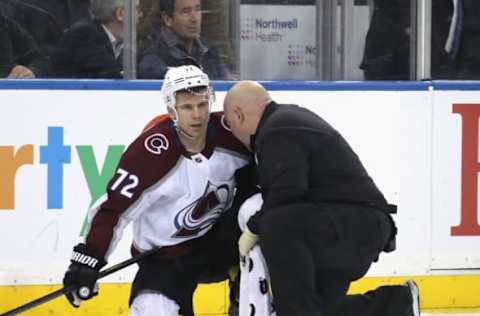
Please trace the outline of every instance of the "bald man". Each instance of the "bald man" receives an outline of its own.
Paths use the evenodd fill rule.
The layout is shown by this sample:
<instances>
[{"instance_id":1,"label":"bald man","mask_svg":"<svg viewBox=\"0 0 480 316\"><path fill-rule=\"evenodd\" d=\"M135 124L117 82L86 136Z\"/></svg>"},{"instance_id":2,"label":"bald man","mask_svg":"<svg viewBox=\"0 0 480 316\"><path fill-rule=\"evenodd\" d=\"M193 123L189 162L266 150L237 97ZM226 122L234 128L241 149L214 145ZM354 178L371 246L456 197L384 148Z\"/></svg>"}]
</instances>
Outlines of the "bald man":
<instances>
[{"instance_id":1,"label":"bald man","mask_svg":"<svg viewBox=\"0 0 480 316\"><path fill-rule=\"evenodd\" d=\"M245 256L258 240L266 260L271 277L274 302L278 316L332 315L339 316L420 316L418 288L413 280L402 285L381 287L364 295L346 296L347 291L351 282L364 276L382 251L393 251L396 229L390 213L394 206L388 204L354 152L342 136L331 126L313 112L295 105L276 104L262 85L252 81L241 81L232 87L225 97L224 106L225 118L235 137L255 153L260 184L264 201L262 207L247 223L247 228L239 239L240 256Z\"/></svg>"}]
</instances>

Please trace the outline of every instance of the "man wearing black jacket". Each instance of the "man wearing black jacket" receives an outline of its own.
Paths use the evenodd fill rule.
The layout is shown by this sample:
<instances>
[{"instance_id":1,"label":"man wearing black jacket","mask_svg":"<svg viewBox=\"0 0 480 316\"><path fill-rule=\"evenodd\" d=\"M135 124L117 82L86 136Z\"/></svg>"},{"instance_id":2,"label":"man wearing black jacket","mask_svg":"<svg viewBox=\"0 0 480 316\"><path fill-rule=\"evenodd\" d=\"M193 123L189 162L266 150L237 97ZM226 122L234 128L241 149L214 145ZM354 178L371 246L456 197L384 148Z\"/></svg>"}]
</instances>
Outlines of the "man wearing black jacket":
<instances>
[{"instance_id":1,"label":"man wearing black jacket","mask_svg":"<svg viewBox=\"0 0 480 316\"><path fill-rule=\"evenodd\" d=\"M54 69L54 76L62 78L112 78L121 79L123 75L122 61L124 4L123 0L93 0L91 8L94 19L87 18L74 24L64 35L53 55L52 62ZM141 16L141 12L137 11L139 19ZM137 9L139 4L137 0Z\"/></svg>"},{"instance_id":2,"label":"man wearing black jacket","mask_svg":"<svg viewBox=\"0 0 480 316\"><path fill-rule=\"evenodd\" d=\"M456 79L461 80L480 80L480 43L479 39L480 33L480 22L478 18L478 12L480 12L480 2L473 0L462 0L463 6L463 15L464 13L460 48L458 53L457 60L458 66Z\"/></svg>"},{"instance_id":3,"label":"man wearing black jacket","mask_svg":"<svg viewBox=\"0 0 480 316\"><path fill-rule=\"evenodd\" d=\"M64 31L68 29L73 23L89 16L90 0L2 0L4 6L2 8L7 16L18 23L31 34L40 49L41 53L49 57L52 53L58 42L62 36Z\"/></svg>"},{"instance_id":4,"label":"man wearing black jacket","mask_svg":"<svg viewBox=\"0 0 480 316\"><path fill-rule=\"evenodd\" d=\"M364 276L382 251L393 251L396 228L389 212L391 208L362 165L359 159L342 136L324 120L309 110L293 105L276 104L262 85L252 81L240 81L227 93L224 103L225 118L233 133L240 141L254 152L258 166L258 174L264 202L261 208L247 223L247 228L239 239L240 255L246 256L255 243L259 242L267 263L272 283L274 302L278 316L333 315L338 316L360 315L419 316L418 289L414 281L409 281L404 285L381 287L364 295L346 295L350 283Z\"/></svg>"},{"instance_id":5,"label":"man wearing black jacket","mask_svg":"<svg viewBox=\"0 0 480 316\"><path fill-rule=\"evenodd\" d=\"M0 5L0 78L6 77L15 79L24 78L28 79L45 76L49 70L49 64L48 60L40 51L37 44L32 37L20 24L3 14L4 5Z\"/></svg>"}]
</instances>

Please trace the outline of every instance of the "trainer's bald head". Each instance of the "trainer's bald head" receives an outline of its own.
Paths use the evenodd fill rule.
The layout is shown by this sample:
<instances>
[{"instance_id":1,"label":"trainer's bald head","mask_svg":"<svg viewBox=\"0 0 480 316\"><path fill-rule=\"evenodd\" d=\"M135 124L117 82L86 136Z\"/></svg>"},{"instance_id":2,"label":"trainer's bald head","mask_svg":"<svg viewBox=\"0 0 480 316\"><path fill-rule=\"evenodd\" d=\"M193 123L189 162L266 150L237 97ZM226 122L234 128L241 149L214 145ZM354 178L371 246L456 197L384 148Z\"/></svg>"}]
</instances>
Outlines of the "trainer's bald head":
<instances>
[{"instance_id":1,"label":"trainer's bald head","mask_svg":"<svg viewBox=\"0 0 480 316\"><path fill-rule=\"evenodd\" d=\"M224 103L226 107L234 105L247 109L254 108L264 108L272 100L268 92L262 85L255 81L249 81L241 81L235 84L228 92L225 98L225 102Z\"/></svg>"},{"instance_id":2,"label":"trainer's bald head","mask_svg":"<svg viewBox=\"0 0 480 316\"><path fill-rule=\"evenodd\" d=\"M224 101L224 107L225 117L234 135L243 143L248 147L250 147L250 136L255 134L262 115L266 107L272 100L271 96L265 88L256 81L240 81L231 88L226 95Z\"/></svg>"}]
</instances>

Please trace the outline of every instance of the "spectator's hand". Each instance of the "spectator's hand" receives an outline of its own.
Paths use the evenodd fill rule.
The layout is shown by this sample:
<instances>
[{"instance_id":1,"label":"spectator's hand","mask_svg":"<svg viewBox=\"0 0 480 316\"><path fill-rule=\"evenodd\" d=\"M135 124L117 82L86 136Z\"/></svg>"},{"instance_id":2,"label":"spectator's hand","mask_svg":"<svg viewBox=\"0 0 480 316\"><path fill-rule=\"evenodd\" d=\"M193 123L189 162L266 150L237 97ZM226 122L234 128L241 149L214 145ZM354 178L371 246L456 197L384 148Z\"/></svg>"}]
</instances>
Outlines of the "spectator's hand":
<instances>
[{"instance_id":1,"label":"spectator's hand","mask_svg":"<svg viewBox=\"0 0 480 316\"><path fill-rule=\"evenodd\" d=\"M257 242L259 238L257 234L252 233L247 226L244 231L240 237L238 241L239 251L241 257L243 257L247 256L249 252L254 246Z\"/></svg>"},{"instance_id":2,"label":"spectator's hand","mask_svg":"<svg viewBox=\"0 0 480 316\"><path fill-rule=\"evenodd\" d=\"M7 78L12 79L30 79L35 78L35 75L32 70L22 65L18 65L14 67L13 67L8 76L7 77Z\"/></svg>"},{"instance_id":3,"label":"spectator's hand","mask_svg":"<svg viewBox=\"0 0 480 316\"><path fill-rule=\"evenodd\" d=\"M99 271L106 263L103 259L96 257L87 251L87 248L85 244L79 244L74 247L70 265L64 277L63 282L64 287L73 287L76 289L66 295L67 298L72 306L79 307L82 300L87 300L98 294L98 287L97 282Z\"/></svg>"}]
</instances>

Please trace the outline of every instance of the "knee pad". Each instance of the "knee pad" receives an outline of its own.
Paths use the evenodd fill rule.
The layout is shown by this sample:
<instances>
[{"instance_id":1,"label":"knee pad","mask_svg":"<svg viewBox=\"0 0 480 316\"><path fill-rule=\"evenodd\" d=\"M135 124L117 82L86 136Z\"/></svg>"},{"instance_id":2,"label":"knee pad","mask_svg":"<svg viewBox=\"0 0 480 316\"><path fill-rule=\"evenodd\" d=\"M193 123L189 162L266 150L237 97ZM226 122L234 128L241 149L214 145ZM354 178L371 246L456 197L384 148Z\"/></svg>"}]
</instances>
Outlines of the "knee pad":
<instances>
[{"instance_id":1,"label":"knee pad","mask_svg":"<svg viewBox=\"0 0 480 316\"><path fill-rule=\"evenodd\" d=\"M142 292L137 296L134 299L129 311L129 316L156 316L160 315L165 316L178 316L179 312L179 307L177 303L173 300L158 292L153 292L150 291L146 292Z\"/></svg>"}]
</instances>

